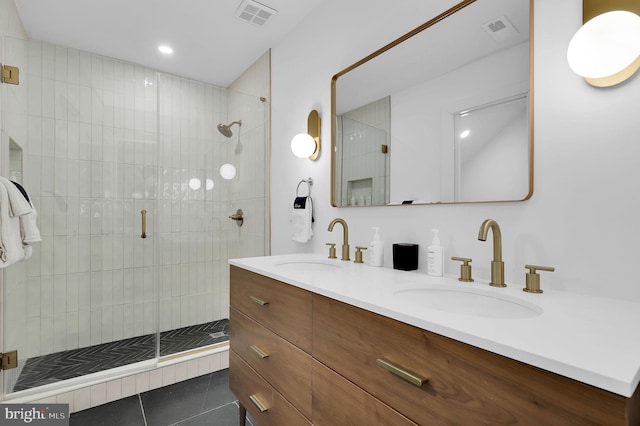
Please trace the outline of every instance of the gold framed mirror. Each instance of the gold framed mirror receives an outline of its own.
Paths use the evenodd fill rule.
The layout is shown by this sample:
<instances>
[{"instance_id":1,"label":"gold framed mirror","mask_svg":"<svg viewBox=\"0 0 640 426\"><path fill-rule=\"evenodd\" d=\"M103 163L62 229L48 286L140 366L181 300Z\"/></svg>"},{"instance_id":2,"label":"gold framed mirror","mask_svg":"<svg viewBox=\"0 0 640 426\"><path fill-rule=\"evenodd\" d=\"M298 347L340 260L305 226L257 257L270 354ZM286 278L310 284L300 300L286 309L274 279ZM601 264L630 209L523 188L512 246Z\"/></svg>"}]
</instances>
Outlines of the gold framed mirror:
<instances>
[{"instance_id":1,"label":"gold framed mirror","mask_svg":"<svg viewBox=\"0 0 640 426\"><path fill-rule=\"evenodd\" d=\"M332 172L331 202L334 207L385 205L470 203L528 200L533 194L533 18L533 0L465 0L334 75L331 82Z\"/></svg>"}]
</instances>

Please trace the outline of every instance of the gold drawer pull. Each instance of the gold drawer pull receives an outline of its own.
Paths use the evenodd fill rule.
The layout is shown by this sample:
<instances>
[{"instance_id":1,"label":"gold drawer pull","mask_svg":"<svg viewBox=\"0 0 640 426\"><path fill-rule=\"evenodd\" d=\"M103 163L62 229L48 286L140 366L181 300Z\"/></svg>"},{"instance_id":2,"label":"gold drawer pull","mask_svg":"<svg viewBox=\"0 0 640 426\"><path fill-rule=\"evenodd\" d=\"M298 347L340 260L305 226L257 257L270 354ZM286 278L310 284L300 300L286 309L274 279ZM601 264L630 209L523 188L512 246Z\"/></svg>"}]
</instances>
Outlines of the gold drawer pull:
<instances>
[{"instance_id":1,"label":"gold drawer pull","mask_svg":"<svg viewBox=\"0 0 640 426\"><path fill-rule=\"evenodd\" d=\"M376 361L377 365L385 369L393 374L410 383L416 386L420 387L429 380L425 377L406 369L403 367L395 363L379 357Z\"/></svg>"},{"instance_id":2,"label":"gold drawer pull","mask_svg":"<svg viewBox=\"0 0 640 426\"><path fill-rule=\"evenodd\" d=\"M254 345L252 345L251 344L250 349L261 358L263 359L268 357L270 355L261 349L258 347Z\"/></svg>"},{"instance_id":3,"label":"gold drawer pull","mask_svg":"<svg viewBox=\"0 0 640 426\"><path fill-rule=\"evenodd\" d=\"M265 306L269 304L269 302L261 299L257 297L254 296L250 296L250 299L257 304L263 306Z\"/></svg>"},{"instance_id":4,"label":"gold drawer pull","mask_svg":"<svg viewBox=\"0 0 640 426\"><path fill-rule=\"evenodd\" d=\"M258 408L260 412L264 412L268 410L268 407L258 398L257 394L253 394L255 395L250 395L249 398L254 405Z\"/></svg>"}]
</instances>

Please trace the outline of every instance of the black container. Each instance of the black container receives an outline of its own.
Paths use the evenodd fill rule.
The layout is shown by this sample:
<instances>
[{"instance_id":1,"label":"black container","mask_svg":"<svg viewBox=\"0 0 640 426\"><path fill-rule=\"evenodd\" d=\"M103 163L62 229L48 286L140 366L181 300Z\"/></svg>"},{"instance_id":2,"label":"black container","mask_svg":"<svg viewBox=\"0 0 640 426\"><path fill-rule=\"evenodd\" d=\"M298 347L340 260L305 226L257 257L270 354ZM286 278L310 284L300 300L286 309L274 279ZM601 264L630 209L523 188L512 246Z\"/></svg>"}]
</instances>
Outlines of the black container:
<instances>
[{"instance_id":1,"label":"black container","mask_svg":"<svg viewBox=\"0 0 640 426\"><path fill-rule=\"evenodd\" d=\"M418 267L418 244L401 243L393 244L393 268L395 269L407 271L416 270Z\"/></svg>"}]
</instances>

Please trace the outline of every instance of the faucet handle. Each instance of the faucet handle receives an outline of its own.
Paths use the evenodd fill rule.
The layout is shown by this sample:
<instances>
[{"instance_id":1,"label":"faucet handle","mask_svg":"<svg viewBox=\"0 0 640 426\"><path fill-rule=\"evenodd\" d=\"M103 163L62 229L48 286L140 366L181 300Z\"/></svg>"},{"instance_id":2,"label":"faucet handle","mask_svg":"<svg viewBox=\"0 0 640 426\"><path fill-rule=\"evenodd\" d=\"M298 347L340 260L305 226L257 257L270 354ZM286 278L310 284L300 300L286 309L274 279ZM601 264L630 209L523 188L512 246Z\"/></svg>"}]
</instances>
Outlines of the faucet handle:
<instances>
[{"instance_id":1,"label":"faucet handle","mask_svg":"<svg viewBox=\"0 0 640 426\"><path fill-rule=\"evenodd\" d=\"M364 263L363 261L362 254L362 250L367 250L367 247L356 246L356 250L354 263Z\"/></svg>"},{"instance_id":2,"label":"faucet handle","mask_svg":"<svg viewBox=\"0 0 640 426\"><path fill-rule=\"evenodd\" d=\"M526 286L523 291L531 293L535 293L539 294L544 292L540 288L540 276L537 272L538 270L543 271L555 272L555 267L531 265L525 265L525 268L530 270L526 275Z\"/></svg>"},{"instance_id":3,"label":"faucet handle","mask_svg":"<svg viewBox=\"0 0 640 426\"><path fill-rule=\"evenodd\" d=\"M474 282L474 279L472 277L472 267L468 264L473 261L471 258L467 258L457 257L453 256L455 257L451 257L451 260L464 262L460 267L460 277L457 279L462 282Z\"/></svg>"},{"instance_id":4,"label":"faucet handle","mask_svg":"<svg viewBox=\"0 0 640 426\"><path fill-rule=\"evenodd\" d=\"M330 246L329 250L329 254L328 258L331 259L335 259L337 258L336 253L336 247L335 249L336 244L334 243L324 243L329 246Z\"/></svg>"}]
</instances>

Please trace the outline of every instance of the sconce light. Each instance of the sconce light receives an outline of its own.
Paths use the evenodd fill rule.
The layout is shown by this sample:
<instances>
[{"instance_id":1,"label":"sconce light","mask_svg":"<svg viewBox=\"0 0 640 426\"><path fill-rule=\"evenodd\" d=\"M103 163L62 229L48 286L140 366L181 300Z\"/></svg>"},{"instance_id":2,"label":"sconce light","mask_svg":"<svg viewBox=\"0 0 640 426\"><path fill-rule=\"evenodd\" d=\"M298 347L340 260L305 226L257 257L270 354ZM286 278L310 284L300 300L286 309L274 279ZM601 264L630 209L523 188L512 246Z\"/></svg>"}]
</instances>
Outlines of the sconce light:
<instances>
[{"instance_id":1,"label":"sconce light","mask_svg":"<svg viewBox=\"0 0 640 426\"><path fill-rule=\"evenodd\" d=\"M291 142L291 150L297 157L302 158L308 157L311 160L316 160L319 154L321 144L320 135L321 121L318 113L316 110L312 110L308 117L308 129L307 133L301 133L294 136Z\"/></svg>"},{"instance_id":2,"label":"sconce light","mask_svg":"<svg viewBox=\"0 0 640 426\"><path fill-rule=\"evenodd\" d=\"M632 76L640 67L640 3L636 0L583 0L583 25L572 38L567 51L567 59L572 70L577 74L585 78L586 82L595 87L609 87L622 83Z\"/></svg>"}]
</instances>

